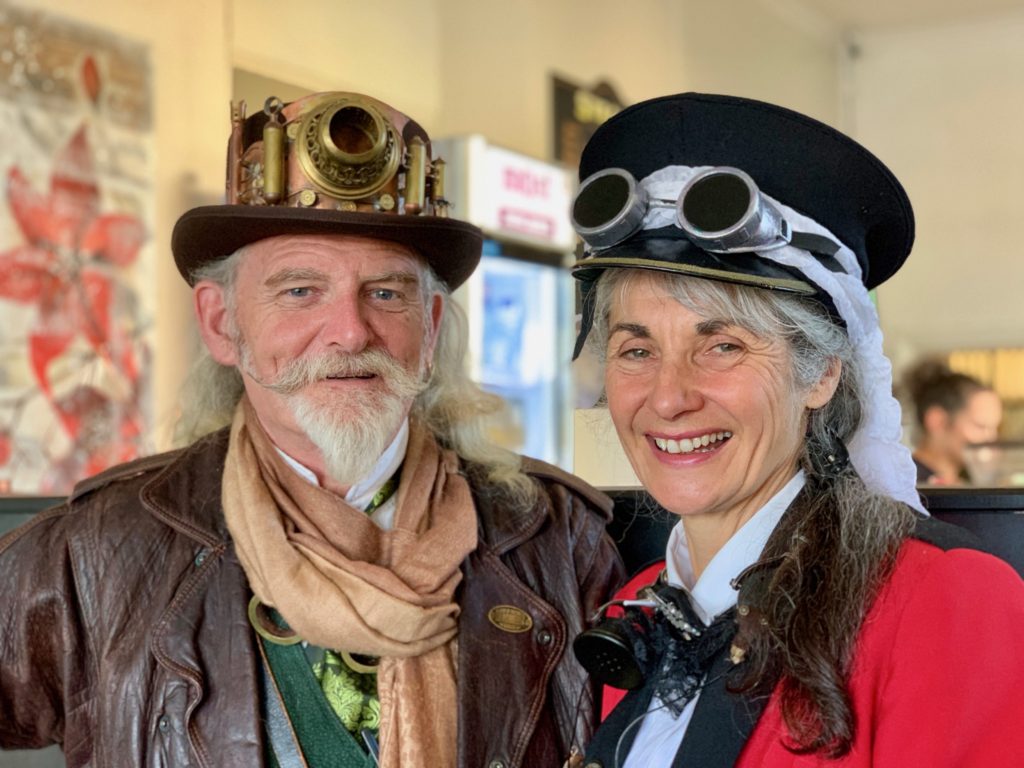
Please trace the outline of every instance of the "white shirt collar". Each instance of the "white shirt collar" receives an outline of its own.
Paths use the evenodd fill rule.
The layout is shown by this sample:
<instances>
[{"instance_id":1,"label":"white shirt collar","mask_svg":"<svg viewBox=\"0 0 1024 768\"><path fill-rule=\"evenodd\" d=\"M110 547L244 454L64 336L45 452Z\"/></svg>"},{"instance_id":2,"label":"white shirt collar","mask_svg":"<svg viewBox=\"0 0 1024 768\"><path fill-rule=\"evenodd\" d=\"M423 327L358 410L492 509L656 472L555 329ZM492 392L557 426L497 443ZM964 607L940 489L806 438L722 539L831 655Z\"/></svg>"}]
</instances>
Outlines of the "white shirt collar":
<instances>
[{"instance_id":1,"label":"white shirt collar","mask_svg":"<svg viewBox=\"0 0 1024 768\"><path fill-rule=\"evenodd\" d=\"M344 498L349 505L357 509L366 509L376 493L393 474L399 469L405 456L409 439L409 423L408 418L403 421L397 434L365 478L357 482L349 489ZM276 450L294 471L313 485L320 485L314 472L275 446ZM393 503L381 505L371 516L384 529L390 528L390 522L393 517Z\"/></svg>"},{"instance_id":2,"label":"white shirt collar","mask_svg":"<svg viewBox=\"0 0 1024 768\"><path fill-rule=\"evenodd\" d=\"M779 491L738 530L715 555L695 583L682 520L673 527L667 546L666 567L668 581L687 590L692 598L691 602L705 624L736 603L737 593L729 582L758 559L769 537L784 513L806 483L803 471L799 470L789 482Z\"/></svg>"}]
</instances>

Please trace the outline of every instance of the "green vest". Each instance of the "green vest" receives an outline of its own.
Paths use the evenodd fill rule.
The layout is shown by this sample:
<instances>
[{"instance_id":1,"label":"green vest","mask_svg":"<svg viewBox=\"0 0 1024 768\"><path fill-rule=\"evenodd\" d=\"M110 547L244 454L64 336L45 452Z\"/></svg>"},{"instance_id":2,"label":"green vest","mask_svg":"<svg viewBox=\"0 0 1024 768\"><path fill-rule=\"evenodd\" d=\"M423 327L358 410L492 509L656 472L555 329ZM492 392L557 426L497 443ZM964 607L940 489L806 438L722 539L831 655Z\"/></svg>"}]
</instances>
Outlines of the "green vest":
<instances>
[{"instance_id":1,"label":"green vest","mask_svg":"<svg viewBox=\"0 0 1024 768\"><path fill-rule=\"evenodd\" d=\"M291 768L294 764L311 768L374 768L377 764L375 757L367 752L344 726L328 701L301 645L279 645L259 638L263 667L261 671L264 681L261 711L264 728L265 759L268 768ZM375 743L375 733L369 732Z\"/></svg>"}]
</instances>

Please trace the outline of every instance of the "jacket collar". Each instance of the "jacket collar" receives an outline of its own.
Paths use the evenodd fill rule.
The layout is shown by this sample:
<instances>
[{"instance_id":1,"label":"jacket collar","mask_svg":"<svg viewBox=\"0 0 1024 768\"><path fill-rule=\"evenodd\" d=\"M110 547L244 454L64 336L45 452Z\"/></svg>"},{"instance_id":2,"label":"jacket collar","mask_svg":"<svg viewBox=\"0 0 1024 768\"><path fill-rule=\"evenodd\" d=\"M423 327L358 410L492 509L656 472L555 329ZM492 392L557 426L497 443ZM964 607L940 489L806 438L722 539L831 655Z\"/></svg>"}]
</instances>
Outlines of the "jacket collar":
<instances>
[{"instance_id":1,"label":"jacket collar","mask_svg":"<svg viewBox=\"0 0 1024 768\"><path fill-rule=\"evenodd\" d=\"M516 547L523 542L529 540L540 526L548 513L549 502L542 494L538 498L538 502L527 508L517 508L513 505L504 504L499 492L485 482L483 469L470 464L465 470L470 483L478 520L478 535L480 544L491 550L499 556Z\"/></svg>"},{"instance_id":2,"label":"jacket collar","mask_svg":"<svg viewBox=\"0 0 1024 768\"><path fill-rule=\"evenodd\" d=\"M169 526L211 548L230 540L220 503L222 477L229 440L229 429L225 428L209 434L174 455L153 458L165 466L141 490L142 501L152 514ZM479 465L464 463L464 471L471 485L478 518L480 541L500 556L533 536L550 513L551 501L542 491L532 507L516 509L502 502L501 496L486 484L484 471ZM548 477L587 495L610 518L611 500L588 487L574 488L582 482L554 467L526 459L523 467L532 477Z\"/></svg>"},{"instance_id":3,"label":"jacket collar","mask_svg":"<svg viewBox=\"0 0 1024 768\"><path fill-rule=\"evenodd\" d=\"M229 435L228 427L205 436L181 451L150 481L143 486L140 494L144 506L159 519L177 531L210 547L221 545L230 539L221 506L221 485Z\"/></svg>"},{"instance_id":4,"label":"jacket collar","mask_svg":"<svg viewBox=\"0 0 1024 768\"><path fill-rule=\"evenodd\" d=\"M587 500L592 508L603 516L606 525L611 521L614 503L611 498L579 478L557 467L529 457L522 457L522 471L533 479L538 487L538 501L527 509L504 503L500 492L487 484L484 470L478 465L464 462L464 470L472 487L479 523L480 541L500 556L531 538L551 515L555 496L571 492ZM552 480L557 486L551 486Z\"/></svg>"},{"instance_id":5,"label":"jacket collar","mask_svg":"<svg viewBox=\"0 0 1024 768\"><path fill-rule=\"evenodd\" d=\"M142 487L142 502L154 515L182 534L209 547L215 547L228 541L230 537L220 506L220 491L228 440L229 429L225 428L204 436L170 459L165 455L160 463L165 464L157 475ZM542 492L537 503L526 509L503 503L502 495L485 481L483 468L474 464L464 464L464 470L472 488L479 529L480 541L500 556L535 535L550 512L551 502ZM531 461L525 468L531 476L555 475L560 471ZM606 502L610 512L610 501L601 494L600 499Z\"/></svg>"}]
</instances>

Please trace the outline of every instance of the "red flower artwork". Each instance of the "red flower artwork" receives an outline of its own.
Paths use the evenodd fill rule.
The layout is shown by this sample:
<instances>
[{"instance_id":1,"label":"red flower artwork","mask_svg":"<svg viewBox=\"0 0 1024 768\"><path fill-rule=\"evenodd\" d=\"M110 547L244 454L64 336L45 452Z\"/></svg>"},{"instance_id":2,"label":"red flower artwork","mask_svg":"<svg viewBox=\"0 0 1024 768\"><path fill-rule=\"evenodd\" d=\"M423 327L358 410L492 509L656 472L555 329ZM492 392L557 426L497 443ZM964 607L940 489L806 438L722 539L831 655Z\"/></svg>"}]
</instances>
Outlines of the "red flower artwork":
<instances>
[{"instance_id":1,"label":"red flower artwork","mask_svg":"<svg viewBox=\"0 0 1024 768\"><path fill-rule=\"evenodd\" d=\"M102 199L85 124L81 125L54 157L49 191L37 192L17 164L9 169L6 180L7 202L25 242L0 254L0 299L35 307L35 315L25 339L31 371L39 390L73 446L69 454L51 457L51 491L66 492L76 480L137 455L143 429L142 410L147 359L136 321L125 322L123 307L135 307L134 292L123 282L123 270L135 263L146 236L142 221L131 215L101 212ZM93 364L116 372L124 390L116 396L79 375ZM12 451L0 441L0 466L11 458ZM9 440L9 425L0 425L0 436Z\"/></svg>"}]
</instances>

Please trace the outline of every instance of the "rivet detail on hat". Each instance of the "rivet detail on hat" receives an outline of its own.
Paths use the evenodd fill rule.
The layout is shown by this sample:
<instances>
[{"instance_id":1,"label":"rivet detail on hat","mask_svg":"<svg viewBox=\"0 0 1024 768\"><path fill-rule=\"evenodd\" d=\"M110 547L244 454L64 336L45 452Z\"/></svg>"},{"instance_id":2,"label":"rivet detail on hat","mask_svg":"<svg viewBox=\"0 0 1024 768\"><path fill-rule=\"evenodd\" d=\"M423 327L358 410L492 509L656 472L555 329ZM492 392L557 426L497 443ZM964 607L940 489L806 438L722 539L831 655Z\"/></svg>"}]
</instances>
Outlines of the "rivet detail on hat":
<instances>
[{"instance_id":1,"label":"rivet detail on hat","mask_svg":"<svg viewBox=\"0 0 1024 768\"><path fill-rule=\"evenodd\" d=\"M385 211L390 211L394 209L395 205L395 201L393 196L387 193L383 193L378 199L379 208Z\"/></svg>"},{"instance_id":2,"label":"rivet detail on hat","mask_svg":"<svg viewBox=\"0 0 1024 768\"><path fill-rule=\"evenodd\" d=\"M300 193L298 199L299 205L305 207L311 207L315 205L317 201L317 193L310 189L303 189Z\"/></svg>"},{"instance_id":3,"label":"rivet detail on hat","mask_svg":"<svg viewBox=\"0 0 1024 768\"><path fill-rule=\"evenodd\" d=\"M353 212L357 210L357 206L355 202L349 201L341 201L338 206L339 210L349 212Z\"/></svg>"}]
</instances>

